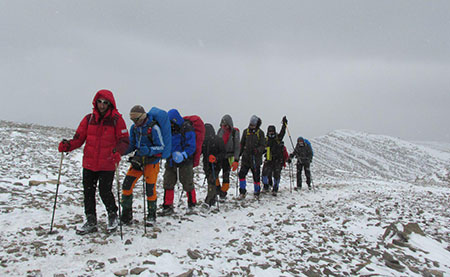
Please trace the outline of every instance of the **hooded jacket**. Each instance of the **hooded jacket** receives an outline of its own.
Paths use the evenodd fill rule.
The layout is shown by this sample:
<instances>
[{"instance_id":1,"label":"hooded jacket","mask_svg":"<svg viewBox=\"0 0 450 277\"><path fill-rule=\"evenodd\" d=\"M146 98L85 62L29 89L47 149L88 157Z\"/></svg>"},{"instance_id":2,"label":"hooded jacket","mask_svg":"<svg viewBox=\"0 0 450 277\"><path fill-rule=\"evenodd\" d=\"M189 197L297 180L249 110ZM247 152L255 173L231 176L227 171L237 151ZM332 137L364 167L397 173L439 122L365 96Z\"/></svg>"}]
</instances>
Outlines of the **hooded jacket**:
<instances>
[{"instance_id":1,"label":"hooded jacket","mask_svg":"<svg viewBox=\"0 0 450 277\"><path fill-rule=\"evenodd\" d=\"M266 162L272 162L276 164L282 165L284 162L283 152L284 146L283 140L285 135L286 129L286 125L283 124L283 125L279 134L276 133L276 128L272 125L268 127L268 133L270 128L274 131L275 135L273 138L270 138L268 134L266 134L266 152L265 154Z\"/></svg>"},{"instance_id":2,"label":"hooded jacket","mask_svg":"<svg viewBox=\"0 0 450 277\"><path fill-rule=\"evenodd\" d=\"M188 160L193 160L193 155L196 150L196 135L194 129L190 123L184 120L176 109L172 109L168 111L168 116L172 126L172 144L171 151L172 153L176 151L181 152L185 152L188 156ZM167 159L172 167L174 163L171 156Z\"/></svg>"},{"instance_id":3,"label":"hooded jacket","mask_svg":"<svg viewBox=\"0 0 450 277\"><path fill-rule=\"evenodd\" d=\"M234 157L234 160L237 161L239 160L240 148L240 133L239 129L234 127L233 125L233 121L230 115L227 114L222 117L221 122L223 122L231 128L228 130L222 127L218 130L217 135L222 138L225 144L226 151L226 155L225 158Z\"/></svg>"},{"instance_id":4,"label":"hooded jacket","mask_svg":"<svg viewBox=\"0 0 450 277\"><path fill-rule=\"evenodd\" d=\"M113 155L116 151L122 155L126 152L129 144L129 137L125 122L116 107L115 100L111 91L107 90L99 90L96 94L92 102L93 108L93 112L85 116L78 127L72 140L70 140L70 151L79 148L85 143L83 159L83 168L95 171L111 171L115 170ZM111 103L111 107L106 112L104 116L101 116L97 108L97 100L102 97Z\"/></svg>"},{"instance_id":5,"label":"hooded jacket","mask_svg":"<svg viewBox=\"0 0 450 277\"><path fill-rule=\"evenodd\" d=\"M213 154L216 158L217 163L214 163L215 171L215 175L219 172L226 153L224 143L221 137L217 136L215 133L214 127L210 124L206 123L205 126L205 138L202 147L203 161L203 165L204 171L208 174L212 172L212 165L209 161L209 156ZM215 177L218 178L217 174Z\"/></svg>"},{"instance_id":6,"label":"hooded jacket","mask_svg":"<svg viewBox=\"0 0 450 277\"><path fill-rule=\"evenodd\" d=\"M308 164L312 162L313 154L312 146L308 140L301 137L299 137L297 141L297 143L292 154L291 153L291 158L295 156L297 158L297 162L301 164Z\"/></svg>"},{"instance_id":7,"label":"hooded jacket","mask_svg":"<svg viewBox=\"0 0 450 277\"><path fill-rule=\"evenodd\" d=\"M265 148L265 137L264 133L260 128L262 122L260 118L258 118L257 124L255 129L248 128L244 130L242 136L240 144L241 149L240 150L242 158L242 164L252 168L256 166L260 166L262 163L262 156L264 152Z\"/></svg>"}]
</instances>

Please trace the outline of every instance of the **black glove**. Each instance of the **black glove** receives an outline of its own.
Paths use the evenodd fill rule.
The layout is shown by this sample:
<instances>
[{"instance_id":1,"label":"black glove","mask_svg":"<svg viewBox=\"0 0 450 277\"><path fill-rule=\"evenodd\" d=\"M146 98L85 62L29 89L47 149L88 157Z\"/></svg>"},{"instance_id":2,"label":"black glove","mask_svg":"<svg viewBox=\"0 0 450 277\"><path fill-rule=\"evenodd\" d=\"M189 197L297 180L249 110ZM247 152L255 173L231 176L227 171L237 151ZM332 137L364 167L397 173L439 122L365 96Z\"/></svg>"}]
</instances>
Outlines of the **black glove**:
<instances>
[{"instance_id":1,"label":"black glove","mask_svg":"<svg viewBox=\"0 0 450 277\"><path fill-rule=\"evenodd\" d=\"M143 164L142 157L136 156L132 156L134 157L130 157L128 160L131 164L133 169L142 171L143 169Z\"/></svg>"},{"instance_id":2,"label":"black glove","mask_svg":"<svg viewBox=\"0 0 450 277\"><path fill-rule=\"evenodd\" d=\"M288 162L290 164L292 161L291 157L290 159L289 157L287 160L287 164Z\"/></svg>"},{"instance_id":3,"label":"black glove","mask_svg":"<svg viewBox=\"0 0 450 277\"><path fill-rule=\"evenodd\" d=\"M288 123L288 121L285 115L282 120L283 125L287 125Z\"/></svg>"}]
</instances>

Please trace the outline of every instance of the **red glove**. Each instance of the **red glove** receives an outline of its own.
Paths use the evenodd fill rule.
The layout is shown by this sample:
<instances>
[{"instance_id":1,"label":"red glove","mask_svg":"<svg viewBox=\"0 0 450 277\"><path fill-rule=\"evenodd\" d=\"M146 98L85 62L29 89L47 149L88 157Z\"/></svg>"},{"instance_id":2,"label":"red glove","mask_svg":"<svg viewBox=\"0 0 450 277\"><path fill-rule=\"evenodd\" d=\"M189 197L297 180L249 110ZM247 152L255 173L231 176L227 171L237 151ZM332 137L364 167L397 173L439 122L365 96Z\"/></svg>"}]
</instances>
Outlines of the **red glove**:
<instances>
[{"instance_id":1,"label":"red glove","mask_svg":"<svg viewBox=\"0 0 450 277\"><path fill-rule=\"evenodd\" d=\"M119 164L121 160L121 156L120 153L116 152L114 153L113 154L113 160L115 165L118 165Z\"/></svg>"},{"instance_id":2,"label":"red glove","mask_svg":"<svg viewBox=\"0 0 450 277\"><path fill-rule=\"evenodd\" d=\"M64 139L65 140L63 140L59 143L58 150L60 152L69 152L70 150L70 142Z\"/></svg>"},{"instance_id":3,"label":"red glove","mask_svg":"<svg viewBox=\"0 0 450 277\"><path fill-rule=\"evenodd\" d=\"M239 163L236 161L234 161L231 166L232 171L236 171L238 167Z\"/></svg>"},{"instance_id":4,"label":"red glove","mask_svg":"<svg viewBox=\"0 0 450 277\"><path fill-rule=\"evenodd\" d=\"M213 155L209 155L209 162L212 163L216 163L217 161L216 157Z\"/></svg>"}]
</instances>

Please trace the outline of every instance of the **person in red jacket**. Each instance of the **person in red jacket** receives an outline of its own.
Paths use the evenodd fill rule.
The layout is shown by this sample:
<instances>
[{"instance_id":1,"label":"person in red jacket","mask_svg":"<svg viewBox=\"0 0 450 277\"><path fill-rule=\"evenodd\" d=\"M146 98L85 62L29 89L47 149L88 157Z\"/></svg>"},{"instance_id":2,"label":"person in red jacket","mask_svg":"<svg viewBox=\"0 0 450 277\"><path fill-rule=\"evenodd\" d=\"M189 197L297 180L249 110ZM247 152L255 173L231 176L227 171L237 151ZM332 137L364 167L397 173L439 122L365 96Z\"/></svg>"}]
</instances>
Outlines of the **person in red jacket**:
<instances>
[{"instance_id":1,"label":"person in red jacket","mask_svg":"<svg viewBox=\"0 0 450 277\"><path fill-rule=\"evenodd\" d=\"M77 234L83 234L97 232L96 202L95 199L96 187L98 181L99 192L108 214L108 222L107 227L108 231L114 231L118 225L117 207L112 190L112 184L116 167L120 161L121 155L125 153L129 144L129 137L127 128L122 116L117 110L115 100L111 91L103 89L98 91L93 100L93 112L85 116L78 127L74 136L71 140L62 140L58 148L59 152L69 152L80 147L85 143L83 159L83 169L84 209L87 220L82 227L77 229Z\"/></svg>"}]
</instances>

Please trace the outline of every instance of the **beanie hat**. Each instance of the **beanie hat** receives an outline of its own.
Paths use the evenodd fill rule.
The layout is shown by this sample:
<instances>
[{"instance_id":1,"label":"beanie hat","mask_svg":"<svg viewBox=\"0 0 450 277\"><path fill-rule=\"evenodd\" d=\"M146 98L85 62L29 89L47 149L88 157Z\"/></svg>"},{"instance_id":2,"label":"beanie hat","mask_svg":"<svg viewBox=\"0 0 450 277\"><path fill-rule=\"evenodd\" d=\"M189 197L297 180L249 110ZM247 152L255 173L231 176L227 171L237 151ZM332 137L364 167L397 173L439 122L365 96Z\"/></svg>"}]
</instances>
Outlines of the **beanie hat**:
<instances>
[{"instance_id":1,"label":"beanie hat","mask_svg":"<svg viewBox=\"0 0 450 277\"><path fill-rule=\"evenodd\" d=\"M146 117L143 115L146 115L145 110L142 106L138 105L135 105L130 111L130 119L134 121L134 122L143 120Z\"/></svg>"},{"instance_id":2,"label":"beanie hat","mask_svg":"<svg viewBox=\"0 0 450 277\"><path fill-rule=\"evenodd\" d=\"M252 115L251 119L250 120L250 125L256 126L258 122L258 118L259 119L256 115Z\"/></svg>"}]
</instances>

